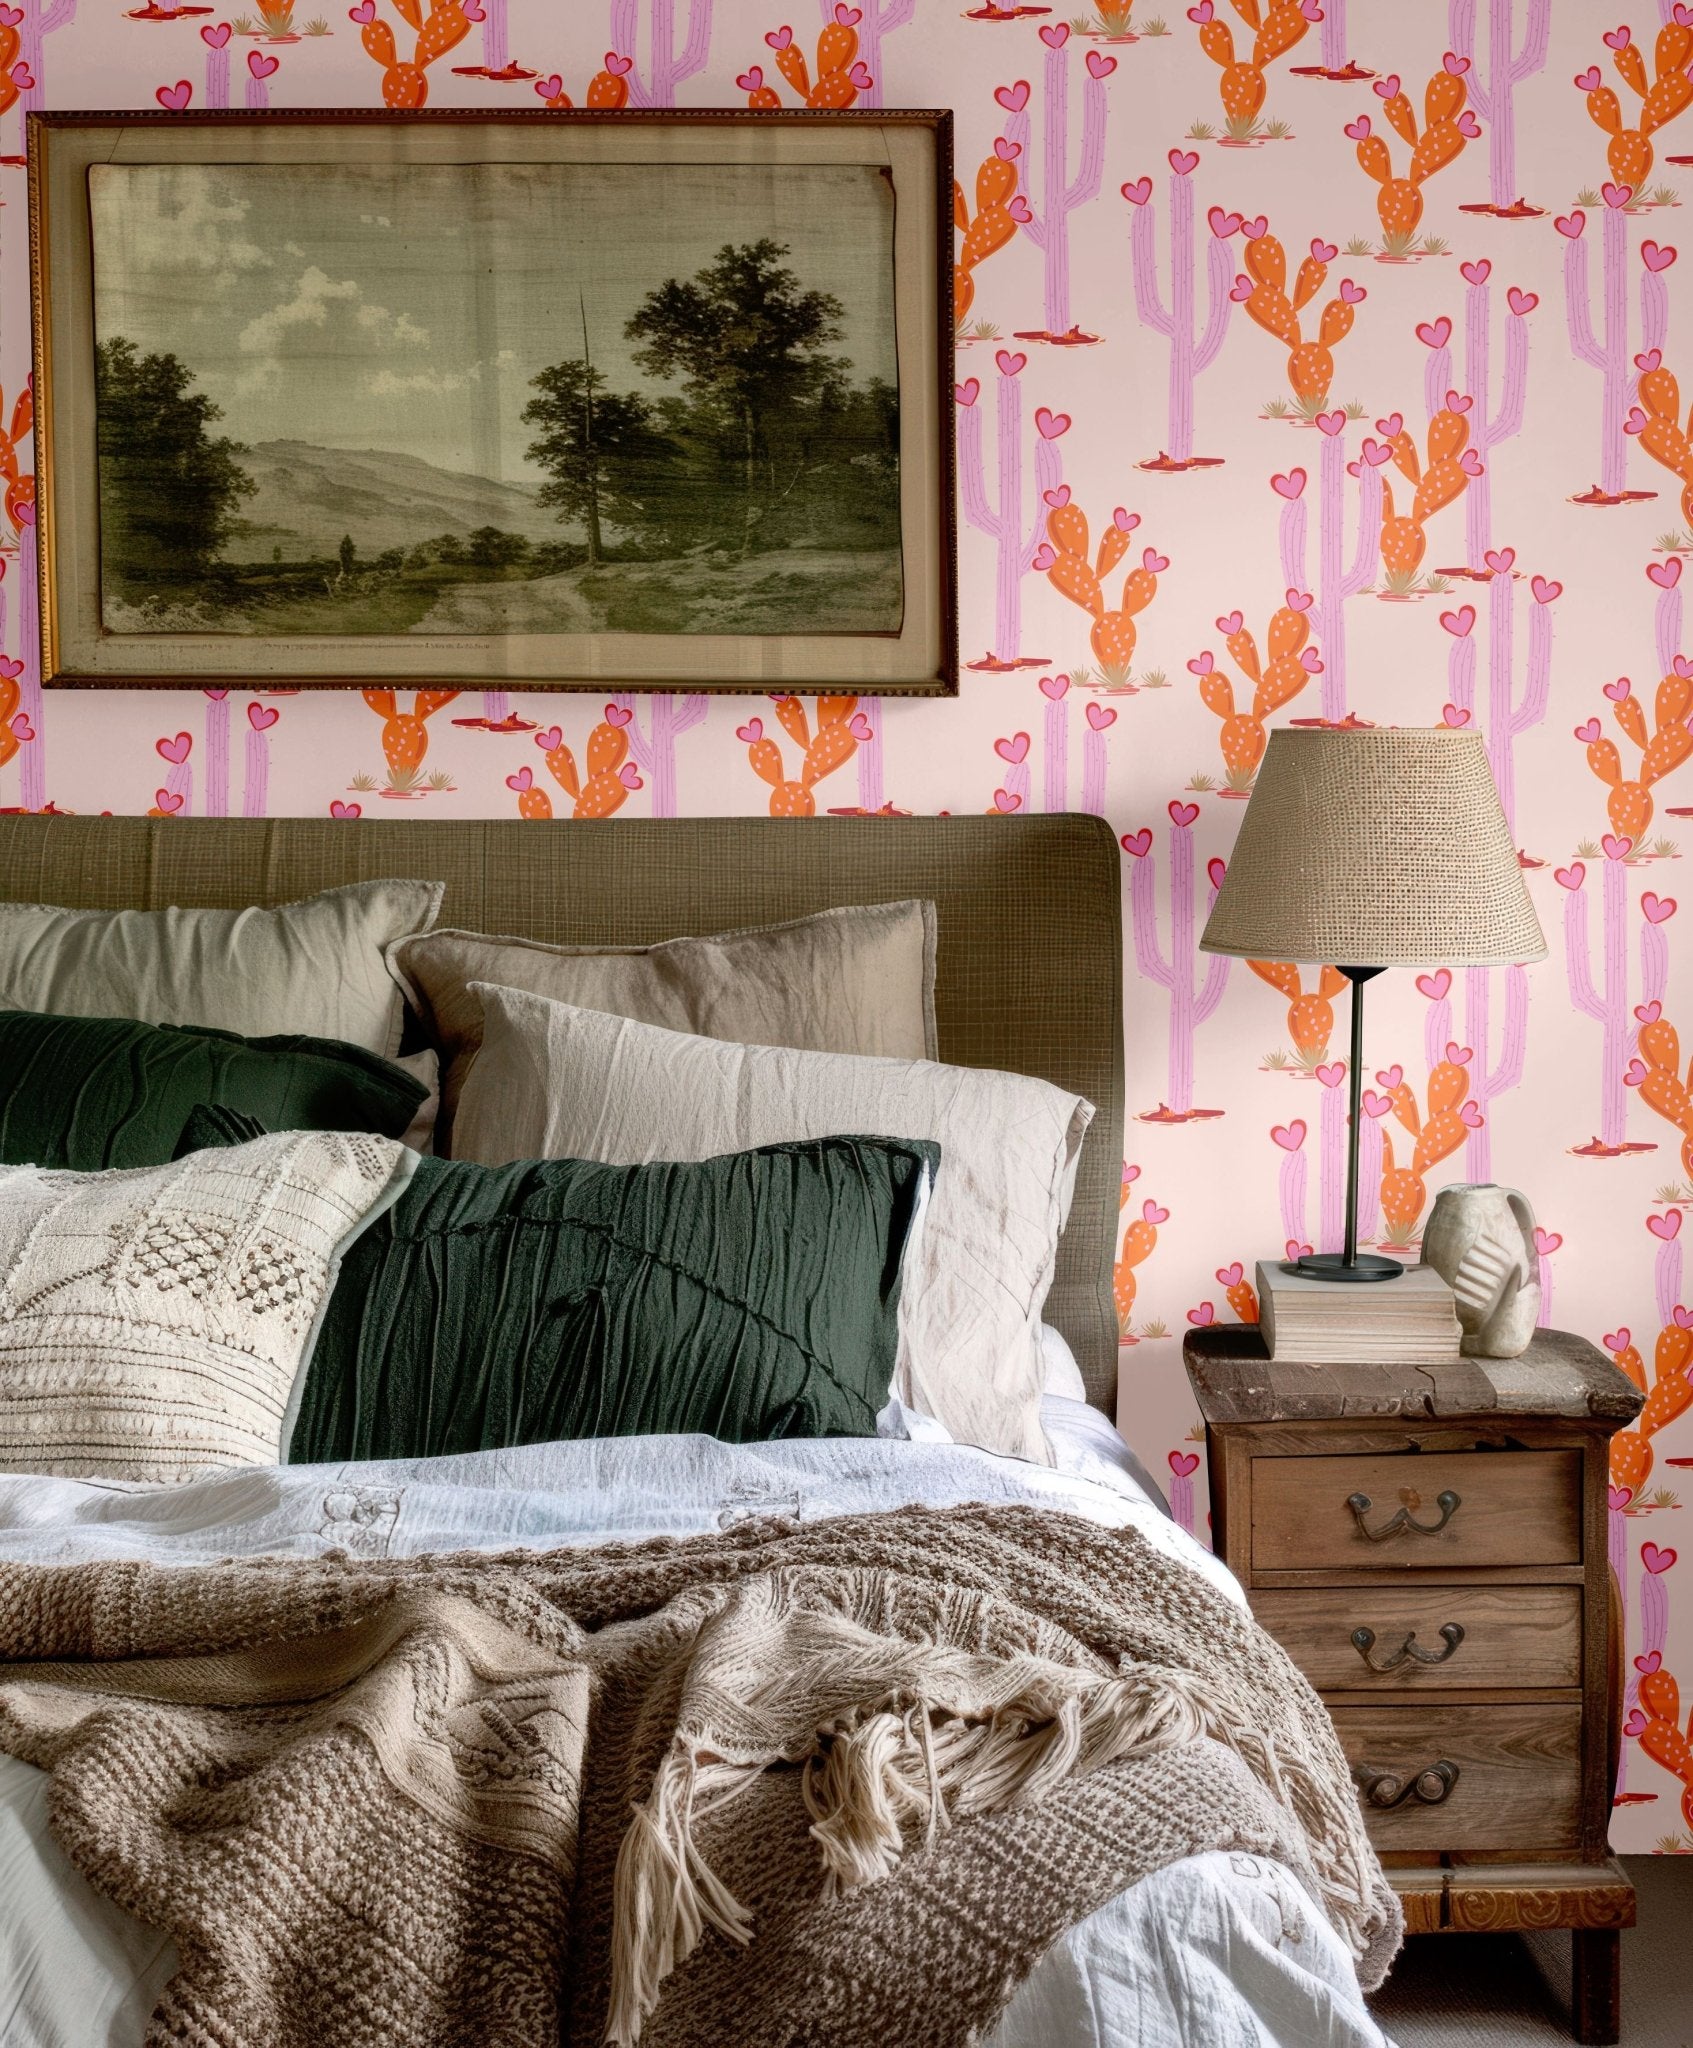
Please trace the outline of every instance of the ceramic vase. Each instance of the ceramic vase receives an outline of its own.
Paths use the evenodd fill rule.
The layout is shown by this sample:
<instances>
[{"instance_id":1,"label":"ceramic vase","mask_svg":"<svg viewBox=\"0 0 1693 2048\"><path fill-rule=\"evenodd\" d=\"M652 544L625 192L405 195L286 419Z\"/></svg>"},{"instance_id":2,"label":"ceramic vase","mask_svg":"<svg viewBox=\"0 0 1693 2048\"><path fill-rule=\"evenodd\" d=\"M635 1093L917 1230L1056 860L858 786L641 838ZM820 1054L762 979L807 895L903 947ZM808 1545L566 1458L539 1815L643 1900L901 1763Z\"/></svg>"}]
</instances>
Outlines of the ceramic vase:
<instances>
[{"instance_id":1,"label":"ceramic vase","mask_svg":"<svg viewBox=\"0 0 1693 2048\"><path fill-rule=\"evenodd\" d=\"M1438 1193L1422 1236L1422 1263L1433 1267L1453 1290L1461 1333L1461 1351L1470 1356L1514 1358L1526 1348L1537 1325L1541 1299L1532 1207L1520 1191L1489 1183L1452 1185Z\"/></svg>"}]
</instances>

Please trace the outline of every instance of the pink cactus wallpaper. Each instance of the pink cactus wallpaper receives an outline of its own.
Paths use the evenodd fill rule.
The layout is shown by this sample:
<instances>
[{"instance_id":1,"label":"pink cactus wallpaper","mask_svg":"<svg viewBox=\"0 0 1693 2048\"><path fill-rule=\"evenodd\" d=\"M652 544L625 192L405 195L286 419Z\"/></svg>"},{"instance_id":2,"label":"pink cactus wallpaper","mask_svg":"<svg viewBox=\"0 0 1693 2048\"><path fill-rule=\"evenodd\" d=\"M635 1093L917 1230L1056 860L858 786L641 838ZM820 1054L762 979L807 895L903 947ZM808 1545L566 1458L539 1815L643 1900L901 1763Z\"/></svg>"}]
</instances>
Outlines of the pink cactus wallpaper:
<instances>
[{"instance_id":1,"label":"pink cactus wallpaper","mask_svg":"<svg viewBox=\"0 0 1693 2048\"><path fill-rule=\"evenodd\" d=\"M1176 1514L1205 1531L1204 1470L1178 1352L1188 1326L1254 1314L1252 1260L1290 1246L1338 1244L1343 1190L1344 1001L1331 971L1210 960L1195 949L1272 724L1292 722L1448 723L1482 730L1552 953L1537 967L1389 975L1372 991L1363 1170L1370 1241L1409 1248L1444 1181L1499 1177L1535 1203L1547 1318L1599 1341L1648 1394L1613 1454L1611 1552L1628 1615L1629 1682L1616 1846L1693 1853L1693 1747L1677 1682L1693 1678L1693 1291L1682 1266L1693 1192L1693 964L1678 894L1693 833L1693 649L1681 589L1693 551L1693 433L1677 374L1693 375L1693 243L1676 217L1693 198L1693 6L1667 0L1109 0L571 0L0 1L0 803L36 810L371 817L405 804L430 817L1087 810L1106 816L1124 848L1129 1116L1119 1283L1124 1433L1168 1479ZM953 104L959 129L957 406L965 675L957 703L365 693L53 695L38 689L22 116L35 107L563 106ZM294 281L248 279L256 318Z\"/></svg>"}]
</instances>

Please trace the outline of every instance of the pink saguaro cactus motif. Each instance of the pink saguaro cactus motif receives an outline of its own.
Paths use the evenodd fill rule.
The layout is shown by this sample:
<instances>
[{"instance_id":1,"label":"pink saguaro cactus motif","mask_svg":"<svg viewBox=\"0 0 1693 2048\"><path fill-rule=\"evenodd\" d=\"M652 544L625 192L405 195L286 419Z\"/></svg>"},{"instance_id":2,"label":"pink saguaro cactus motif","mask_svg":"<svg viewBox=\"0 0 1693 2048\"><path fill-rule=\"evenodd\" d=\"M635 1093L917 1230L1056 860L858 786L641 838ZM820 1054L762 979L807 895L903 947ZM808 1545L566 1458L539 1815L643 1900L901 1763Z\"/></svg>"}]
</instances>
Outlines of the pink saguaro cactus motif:
<instances>
[{"instance_id":1,"label":"pink saguaro cactus motif","mask_svg":"<svg viewBox=\"0 0 1693 2048\"><path fill-rule=\"evenodd\" d=\"M994 741L994 752L1001 766L1002 783L994 791L993 802L988 808L990 814L1010 815L1026 810L1029 806L1031 782L1031 735L1024 729L998 738Z\"/></svg>"},{"instance_id":2,"label":"pink saguaro cactus motif","mask_svg":"<svg viewBox=\"0 0 1693 2048\"><path fill-rule=\"evenodd\" d=\"M1628 279L1629 236L1626 210L1633 188L1608 183L1602 188L1600 332L1596 335L1589 294L1587 220L1580 207L1556 219L1555 227L1564 240L1563 278L1570 349L1577 360L1601 373L1598 482L1571 500L1580 505L1609 507L1656 494L1627 488L1627 427L1641 367L1658 367L1667 338L1668 300L1662 273L1675 261L1675 251L1648 240L1642 244L1639 289L1639 350L1631 363Z\"/></svg>"},{"instance_id":3,"label":"pink saguaro cactus motif","mask_svg":"<svg viewBox=\"0 0 1693 2048\"><path fill-rule=\"evenodd\" d=\"M1516 0L1484 0L1487 20L1484 75L1476 37L1477 0L1449 0L1448 33L1453 50L1471 66L1467 75L1470 100L1483 123L1489 145L1489 200L1465 204L1460 210L1509 220L1537 217L1545 210L1528 204L1521 195L1516 172L1516 91L1545 67L1550 43L1551 0L1526 0L1520 47L1516 45Z\"/></svg>"},{"instance_id":4,"label":"pink saguaro cactus motif","mask_svg":"<svg viewBox=\"0 0 1693 2048\"><path fill-rule=\"evenodd\" d=\"M1350 55L1347 0L1323 0L1319 22L1319 63L1312 65L1295 65L1290 67L1290 76L1314 78L1335 83L1359 82L1373 77L1374 73L1358 64Z\"/></svg>"},{"instance_id":5,"label":"pink saguaro cactus motif","mask_svg":"<svg viewBox=\"0 0 1693 2048\"><path fill-rule=\"evenodd\" d=\"M611 0L609 39L612 48L634 59L627 76L630 102L641 108L669 108L676 104L676 88L703 71L709 58L713 23L714 0L687 0L687 28L678 48L676 0L624 0ZM644 72L638 57L643 47L648 55ZM832 20L832 5L825 7L825 17ZM640 32L643 14L647 28L644 38Z\"/></svg>"},{"instance_id":6,"label":"pink saguaro cactus motif","mask_svg":"<svg viewBox=\"0 0 1693 2048\"><path fill-rule=\"evenodd\" d=\"M1194 1054L1197 1029L1215 1013L1227 983L1231 961L1224 955L1206 955L1203 979L1199 979L1198 927L1192 827L1199 817L1199 805L1178 800L1169 803L1168 866L1169 949L1159 942L1158 869L1150 827L1123 837L1122 844L1131 857L1130 902L1133 946L1140 973L1169 995L1168 1074L1165 1099L1154 1110L1141 1113L1141 1122L1180 1123L1220 1116L1220 1110L1193 1107ZM1221 881L1221 862L1215 862L1206 903L1208 912Z\"/></svg>"},{"instance_id":7,"label":"pink saguaro cactus motif","mask_svg":"<svg viewBox=\"0 0 1693 2048\"><path fill-rule=\"evenodd\" d=\"M673 693L660 693L640 698L623 693L612 700L612 705L623 717L630 755L652 783L651 815L670 819L678 815L677 739L702 723L708 715L710 699L701 693L679 697ZM642 710L647 714L648 730L642 731Z\"/></svg>"},{"instance_id":8,"label":"pink saguaro cactus motif","mask_svg":"<svg viewBox=\"0 0 1693 2048\"><path fill-rule=\"evenodd\" d=\"M967 522L995 542L995 641L985 658L968 665L991 671L1045 665L1050 657L1023 655L1021 647L1021 583L1033 565L1046 525L1049 495L1062 487L1062 458L1057 444L1071 424L1068 416L1038 409L1034 444L1034 502L1025 501L1024 434L1021 376L1028 362L1025 353L1001 349L996 354L996 499L990 504L985 470L979 380L973 377L955 386L959 433L959 483L961 504Z\"/></svg>"},{"instance_id":9,"label":"pink saguaro cactus motif","mask_svg":"<svg viewBox=\"0 0 1693 2048\"><path fill-rule=\"evenodd\" d=\"M1307 472L1302 466L1272 477L1271 488L1281 502L1280 549L1284 580L1291 589L1313 593L1313 630L1324 661L1321 706L1324 721L1337 724L1348 718L1345 601L1371 589L1380 552L1383 495L1380 468L1393 454L1392 444L1365 439L1360 455L1349 464L1345 454L1346 413L1338 407L1315 420L1319 436L1315 557L1308 558ZM1355 485L1355 536L1348 561L1345 534L1349 475Z\"/></svg>"},{"instance_id":10,"label":"pink saguaro cactus motif","mask_svg":"<svg viewBox=\"0 0 1693 2048\"><path fill-rule=\"evenodd\" d=\"M204 88L206 104L212 110L227 109L230 103L230 45L233 32L232 23L225 21L201 25L199 33L206 51Z\"/></svg>"},{"instance_id":11,"label":"pink saguaro cactus motif","mask_svg":"<svg viewBox=\"0 0 1693 2048\"><path fill-rule=\"evenodd\" d=\"M1156 217L1151 206L1153 183L1147 176L1122 184L1121 193L1130 203L1131 268L1137 315L1142 324L1169 342L1167 439L1157 456L1139 463L1143 469L1173 471L1219 466L1221 458L1194 456L1194 385L1220 353L1230 318L1232 265L1230 240L1241 224L1240 216L1214 206L1209 210L1206 252L1206 314L1202 331L1197 325L1195 206L1192 181L1193 152L1170 151L1172 173L1168 186L1170 304L1161 301L1158 278Z\"/></svg>"},{"instance_id":12,"label":"pink saguaro cactus motif","mask_svg":"<svg viewBox=\"0 0 1693 2048\"><path fill-rule=\"evenodd\" d=\"M165 816L186 816L192 813L193 783L192 753L193 735L185 730L155 740L155 752L166 765L166 781L156 792L154 804L148 815Z\"/></svg>"},{"instance_id":13,"label":"pink saguaro cactus motif","mask_svg":"<svg viewBox=\"0 0 1693 2048\"><path fill-rule=\"evenodd\" d=\"M39 652L40 642L39 560L35 502L33 496L18 505L14 514L18 521L18 635L17 658L22 665L17 678L19 707L11 722L12 735L19 740L19 795L23 809L36 812L47 807L46 780L47 766Z\"/></svg>"},{"instance_id":14,"label":"pink saguaro cactus motif","mask_svg":"<svg viewBox=\"0 0 1693 2048\"><path fill-rule=\"evenodd\" d=\"M246 63L247 78L244 90L244 103L247 111L266 111L270 108L269 80L280 67L280 59L258 50L248 51Z\"/></svg>"},{"instance_id":15,"label":"pink saguaro cactus motif","mask_svg":"<svg viewBox=\"0 0 1693 2048\"><path fill-rule=\"evenodd\" d=\"M203 751L205 764L204 787L204 808L206 816L219 817L229 814L230 723L229 692L225 689L210 689L204 692L205 700Z\"/></svg>"},{"instance_id":16,"label":"pink saguaro cactus motif","mask_svg":"<svg viewBox=\"0 0 1693 2048\"><path fill-rule=\"evenodd\" d=\"M1460 727L1482 722L1486 749L1506 817L1514 832L1516 819L1515 740L1544 720L1550 695L1553 637L1553 607L1564 586L1538 573L1526 580L1529 598L1526 670L1520 695L1516 689L1515 648L1518 590L1513 548L1484 550L1488 623L1488 686L1485 710L1476 704L1476 607L1467 602L1440 613L1440 624L1449 637L1446 723Z\"/></svg>"},{"instance_id":17,"label":"pink saguaro cactus motif","mask_svg":"<svg viewBox=\"0 0 1693 2048\"><path fill-rule=\"evenodd\" d=\"M1082 745L1083 769L1081 808L1087 814L1106 816L1106 785L1108 750L1106 734L1118 721L1118 710L1095 699L1086 704L1084 715L1085 728Z\"/></svg>"},{"instance_id":18,"label":"pink saguaro cactus motif","mask_svg":"<svg viewBox=\"0 0 1693 2048\"><path fill-rule=\"evenodd\" d=\"M913 21L918 0L859 0L855 10L860 51L873 82L862 92L860 103L868 107L880 107L884 104L882 83L884 64L882 49L884 37ZM835 0L817 0L825 24L834 17Z\"/></svg>"},{"instance_id":19,"label":"pink saguaro cactus motif","mask_svg":"<svg viewBox=\"0 0 1693 2048\"><path fill-rule=\"evenodd\" d=\"M1171 1517L1191 1536L1195 1535L1194 1476L1201 1462L1198 1452L1177 1449L1168 1453L1167 1462L1171 1476L1169 1494Z\"/></svg>"},{"instance_id":20,"label":"pink saguaro cactus motif","mask_svg":"<svg viewBox=\"0 0 1693 2048\"><path fill-rule=\"evenodd\" d=\"M78 0L21 0L23 18L17 25L22 66L14 68L12 76L19 87L19 106L23 116L44 110L46 103L46 38L73 25L77 19Z\"/></svg>"},{"instance_id":21,"label":"pink saguaro cactus motif","mask_svg":"<svg viewBox=\"0 0 1693 2048\"><path fill-rule=\"evenodd\" d=\"M1040 36L1046 45L1041 94L1042 141L1037 191L1036 157L1031 150L1031 96L1009 114L1007 137L1023 149L1023 191L1031 212L1023 231L1043 253L1045 329L1017 330L1017 339L1075 344L1100 339L1076 326L1071 319L1070 215L1097 198L1103 184L1107 109L1105 80L1116 67L1116 60L1091 49L1077 67L1070 62L1071 35L1067 24L1043 26ZM1070 78L1073 67L1084 73L1081 91L1081 130L1076 173L1070 174Z\"/></svg>"},{"instance_id":22,"label":"pink saguaro cactus motif","mask_svg":"<svg viewBox=\"0 0 1693 2048\"><path fill-rule=\"evenodd\" d=\"M1461 386L1453 373L1452 321L1444 316L1417 324L1416 335L1428 351L1424 375L1425 408L1431 419L1447 404L1447 395L1456 387L1472 399L1466 417L1468 446L1477 453L1481 467L1472 469L1463 493L1466 516L1466 571L1474 576L1485 572L1485 558L1492 544L1491 484L1488 472L1495 449L1521 433L1526 402L1529 358L1527 319L1538 303L1538 296L1511 286L1506 293L1503 376L1496 409L1489 411L1492 361L1492 265L1488 259L1475 259L1460 266L1466 289L1464 309L1464 362Z\"/></svg>"},{"instance_id":23,"label":"pink saguaro cactus motif","mask_svg":"<svg viewBox=\"0 0 1693 2048\"><path fill-rule=\"evenodd\" d=\"M1040 678L1039 688L1044 701L1043 717L1045 754L1044 809L1051 814L1068 810L1069 730L1069 675L1061 675Z\"/></svg>"},{"instance_id":24,"label":"pink saguaro cactus motif","mask_svg":"<svg viewBox=\"0 0 1693 2048\"><path fill-rule=\"evenodd\" d=\"M278 707L265 705L256 696L248 703L243 812L246 818L263 818L268 812L271 753L270 734L282 715Z\"/></svg>"},{"instance_id":25,"label":"pink saguaro cactus motif","mask_svg":"<svg viewBox=\"0 0 1693 2048\"><path fill-rule=\"evenodd\" d=\"M1655 1015L1664 995L1668 968L1667 942L1662 927L1675 912L1675 902L1647 890L1641 895L1638 973L1639 1006L1631 1005L1629 946L1632 913L1626 863L1631 841L1609 832L1603 838L1600 882L1601 960L1596 978L1589 951L1587 866L1578 859L1556 870L1556 880L1565 891L1564 946L1569 993L1574 1010L1601 1025L1598 1132L1587 1142L1570 1148L1581 1157L1612 1157L1652 1147L1627 1137L1627 1080L1643 1013Z\"/></svg>"}]
</instances>

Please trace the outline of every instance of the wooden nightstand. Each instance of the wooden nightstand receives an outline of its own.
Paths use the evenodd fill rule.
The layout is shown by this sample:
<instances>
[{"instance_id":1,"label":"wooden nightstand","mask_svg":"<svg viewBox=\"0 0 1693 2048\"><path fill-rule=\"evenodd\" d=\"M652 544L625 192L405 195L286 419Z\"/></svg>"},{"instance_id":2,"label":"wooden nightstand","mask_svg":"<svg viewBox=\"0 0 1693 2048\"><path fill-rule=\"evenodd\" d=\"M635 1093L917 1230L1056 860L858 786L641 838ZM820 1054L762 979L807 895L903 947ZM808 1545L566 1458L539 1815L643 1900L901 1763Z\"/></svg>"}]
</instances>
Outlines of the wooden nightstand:
<instances>
[{"instance_id":1,"label":"wooden nightstand","mask_svg":"<svg viewBox=\"0 0 1693 2048\"><path fill-rule=\"evenodd\" d=\"M1616 2043L1620 2020L1620 1929L1634 1923L1633 1887L1607 1848L1619 1729L1622 1645L1607 1552L1607 1439L1642 1407L1642 1395L1596 1347L1573 1335L1543 1330L1518 1360L1462 1360L1438 1367L1276 1365L1251 1325L1190 1333L1184 1357L1207 1429L1214 1547L1246 1588L1254 1611L1323 1695L1358 1781L1373 1838L1415 1933L1570 1927L1574 1933L1574 2038L1585 2043Z\"/></svg>"}]
</instances>

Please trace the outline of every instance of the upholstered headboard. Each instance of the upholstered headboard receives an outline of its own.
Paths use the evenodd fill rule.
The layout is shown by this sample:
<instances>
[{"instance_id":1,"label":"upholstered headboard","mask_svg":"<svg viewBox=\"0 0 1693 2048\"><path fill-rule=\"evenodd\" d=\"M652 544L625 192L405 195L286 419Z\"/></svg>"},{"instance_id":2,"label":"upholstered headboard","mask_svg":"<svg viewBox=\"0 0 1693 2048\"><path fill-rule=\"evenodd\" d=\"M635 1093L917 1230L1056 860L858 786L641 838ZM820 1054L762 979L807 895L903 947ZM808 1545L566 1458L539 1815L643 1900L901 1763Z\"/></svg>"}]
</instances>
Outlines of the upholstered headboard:
<instances>
[{"instance_id":1,"label":"upholstered headboard","mask_svg":"<svg viewBox=\"0 0 1693 2048\"><path fill-rule=\"evenodd\" d=\"M649 821L204 820L17 816L0 818L0 899L103 908L277 904L351 881L387 876L444 879L441 924L556 942L642 942L767 922L844 904L927 896L939 906L937 1005L942 1059L1033 1074L1085 1095L1096 1104L1047 1314L1076 1350L1092 1399L1109 1410L1115 1402L1117 1342L1112 1280L1124 1124L1120 862L1111 830L1096 817L1058 816L792 820L725 818Z\"/></svg>"}]
</instances>

